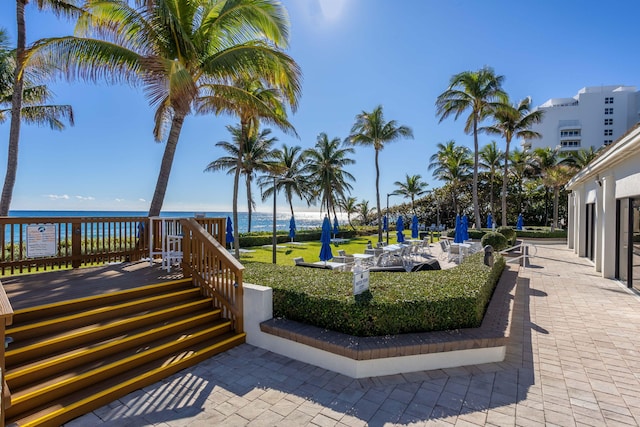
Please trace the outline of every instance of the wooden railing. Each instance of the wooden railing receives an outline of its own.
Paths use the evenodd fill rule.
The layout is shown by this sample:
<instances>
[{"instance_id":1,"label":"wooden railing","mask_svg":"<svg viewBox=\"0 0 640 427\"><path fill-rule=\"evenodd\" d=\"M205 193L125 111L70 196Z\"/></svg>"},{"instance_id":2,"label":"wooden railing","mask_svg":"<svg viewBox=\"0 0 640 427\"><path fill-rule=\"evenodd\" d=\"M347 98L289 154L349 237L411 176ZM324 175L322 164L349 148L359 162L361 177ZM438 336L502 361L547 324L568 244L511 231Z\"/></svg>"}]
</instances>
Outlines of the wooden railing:
<instances>
[{"instance_id":1,"label":"wooden railing","mask_svg":"<svg viewBox=\"0 0 640 427\"><path fill-rule=\"evenodd\" d=\"M2 285L0 284L0 426L4 427L4 419L5 409L11 405L11 395L5 380L5 333L6 327L12 324L13 316L13 310Z\"/></svg>"},{"instance_id":2,"label":"wooden railing","mask_svg":"<svg viewBox=\"0 0 640 427\"><path fill-rule=\"evenodd\" d=\"M4 275L64 268L74 268L98 263L139 260L148 257L151 249L149 242L154 241L154 252L160 249L158 245L162 240L161 229L154 224L153 231L148 217L0 217L0 275ZM242 276L244 268L223 246L226 222L225 218L180 218L178 232L183 235L183 261L182 265L184 277L192 277L195 285L199 286L204 295L212 297L214 306L222 309L223 317L230 319L236 332L243 332L243 295ZM4 380L4 347L5 329L13 321L13 310L0 282L0 368L0 427L4 427L4 409L10 405L11 396ZM45 240L38 235L27 237L31 233L41 233L46 233ZM38 256L45 252L48 256Z\"/></svg>"},{"instance_id":3,"label":"wooden railing","mask_svg":"<svg viewBox=\"0 0 640 427\"><path fill-rule=\"evenodd\" d=\"M0 217L0 276L28 273L67 268L74 268L111 262L134 261L149 257L150 251L149 244L153 242L155 254L160 252L161 232L157 221L152 229L148 217ZM197 218L196 221L219 242L224 242L226 222L224 218ZM42 242L29 241L28 235L36 226L45 226L44 230L53 240L53 250L44 255L29 253L36 246L36 253L44 250Z\"/></svg>"},{"instance_id":4,"label":"wooden railing","mask_svg":"<svg viewBox=\"0 0 640 427\"><path fill-rule=\"evenodd\" d=\"M12 275L17 273L34 272L65 268L73 268L100 263L117 262L129 260L135 261L148 256L148 231L149 219L145 217L0 217L0 275Z\"/></svg>"},{"instance_id":5,"label":"wooden railing","mask_svg":"<svg viewBox=\"0 0 640 427\"><path fill-rule=\"evenodd\" d=\"M182 242L183 258L182 268L184 277L191 277L194 284L200 288L203 294L212 298L214 306L222 309L222 316L231 320L236 333L243 332L243 273L244 267L225 248L219 241L223 241L224 230L220 239L215 238L199 223L201 219L186 218L181 220L183 238ZM220 237L219 230L216 234Z\"/></svg>"}]
</instances>

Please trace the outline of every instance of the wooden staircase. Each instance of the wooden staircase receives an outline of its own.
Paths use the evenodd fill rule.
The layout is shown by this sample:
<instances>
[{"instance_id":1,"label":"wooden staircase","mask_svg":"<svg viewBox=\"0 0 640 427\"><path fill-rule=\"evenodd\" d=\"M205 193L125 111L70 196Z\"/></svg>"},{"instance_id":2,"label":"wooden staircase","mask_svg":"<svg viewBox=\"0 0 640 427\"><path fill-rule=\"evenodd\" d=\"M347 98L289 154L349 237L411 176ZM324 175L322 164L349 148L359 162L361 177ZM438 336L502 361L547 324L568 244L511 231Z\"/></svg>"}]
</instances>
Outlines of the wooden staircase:
<instances>
[{"instance_id":1,"label":"wooden staircase","mask_svg":"<svg viewBox=\"0 0 640 427\"><path fill-rule=\"evenodd\" d=\"M6 332L13 340L6 352L6 381L11 392L11 406L6 410L5 425L36 426L57 426L109 403L133 391L142 388L244 342L246 334L234 332L230 321L222 318L220 310L214 308L210 298L202 296L199 289L193 286L190 278L97 296L78 299L19 310L14 313L13 324Z\"/></svg>"}]
</instances>

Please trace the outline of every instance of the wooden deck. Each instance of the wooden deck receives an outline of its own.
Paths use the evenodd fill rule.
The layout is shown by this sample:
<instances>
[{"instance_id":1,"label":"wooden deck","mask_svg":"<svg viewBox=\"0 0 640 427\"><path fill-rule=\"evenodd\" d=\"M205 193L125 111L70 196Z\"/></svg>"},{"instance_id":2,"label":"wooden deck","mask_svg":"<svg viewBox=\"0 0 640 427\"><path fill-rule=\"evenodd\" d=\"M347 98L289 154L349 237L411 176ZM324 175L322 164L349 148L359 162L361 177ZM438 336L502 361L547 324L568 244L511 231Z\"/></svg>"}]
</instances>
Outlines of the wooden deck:
<instances>
[{"instance_id":1,"label":"wooden deck","mask_svg":"<svg viewBox=\"0 0 640 427\"><path fill-rule=\"evenodd\" d=\"M80 268L69 270L45 272L23 275L3 277L1 282L14 310L72 299L103 294L166 281L181 279L183 275L181 270L172 268L170 273L162 269L159 262L151 266L148 260L142 261L111 264L98 267Z\"/></svg>"}]
</instances>

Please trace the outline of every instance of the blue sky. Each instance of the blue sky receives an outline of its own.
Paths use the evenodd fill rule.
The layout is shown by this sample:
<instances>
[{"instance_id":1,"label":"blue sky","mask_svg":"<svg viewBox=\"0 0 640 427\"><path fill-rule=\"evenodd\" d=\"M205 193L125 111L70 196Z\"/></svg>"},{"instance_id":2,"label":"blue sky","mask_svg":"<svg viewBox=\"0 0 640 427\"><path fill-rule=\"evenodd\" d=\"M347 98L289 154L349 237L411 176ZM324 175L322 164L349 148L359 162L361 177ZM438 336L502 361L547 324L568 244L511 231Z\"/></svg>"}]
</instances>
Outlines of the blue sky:
<instances>
[{"instance_id":1,"label":"blue sky","mask_svg":"<svg viewBox=\"0 0 640 427\"><path fill-rule=\"evenodd\" d=\"M385 118L412 127L415 139L392 142L381 153L381 195L384 208L386 194L395 190L394 181L404 181L405 174L420 174L432 189L441 186L426 168L437 143L452 140L473 148L472 136L463 133L463 120L447 119L439 123L434 106L436 97L446 89L451 76L464 70L476 70L486 65L505 77L504 87L514 102L529 95L537 106L550 98L574 96L582 87L617 84L638 86L637 25L640 3L633 1L594 3L574 0L523 2L500 0L283 0L292 21L289 53L303 70L303 92L297 113L289 117L301 139L274 132L281 143L312 148L320 131L342 139L348 135L357 114L383 104ZM77 124L62 132L22 125L18 172L11 209L72 210L147 210L154 190L164 145L152 140L153 112L141 91L123 86L110 86L58 81L50 84L58 104L72 104ZM182 131L163 207L165 211L211 211L231 209L233 178L223 173L203 173L206 164L224 154L213 145L230 137L224 126L237 122L233 117L188 116ZM351 195L375 207L374 151L358 146L355 156L356 164L348 169L356 178ZM48 14L39 12L32 1L26 8L28 42L44 37L70 34L73 26ZM3 0L0 4L0 26L6 29L15 44L15 2ZM0 171L4 179L9 122L0 125ZM273 202L261 203L257 189L258 211L270 211ZM239 210L246 210L244 190L241 186ZM480 146L496 138L481 135ZM297 203L300 210L319 211ZM391 204L403 201L398 197L390 197ZM277 203L285 210L284 198Z\"/></svg>"}]
</instances>

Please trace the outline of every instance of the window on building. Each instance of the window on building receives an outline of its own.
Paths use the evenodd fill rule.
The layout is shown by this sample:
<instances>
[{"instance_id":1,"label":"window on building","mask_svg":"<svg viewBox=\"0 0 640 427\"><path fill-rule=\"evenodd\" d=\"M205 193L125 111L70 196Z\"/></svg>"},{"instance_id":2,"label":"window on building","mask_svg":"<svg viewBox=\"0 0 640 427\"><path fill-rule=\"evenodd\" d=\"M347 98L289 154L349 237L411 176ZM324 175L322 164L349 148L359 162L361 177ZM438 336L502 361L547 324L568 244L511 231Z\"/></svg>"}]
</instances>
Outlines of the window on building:
<instances>
[{"instance_id":1,"label":"window on building","mask_svg":"<svg viewBox=\"0 0 640 427\"><path fill-rule=\"evenodd\" d=\"M613 114L613 107L609 107L611 108L605 108L604 114L606 115Z\"/></svg>"},{"instance_id":2,"label":"window on building","mask_svg":"<svg viewBox=\"0 0 640 427\"><path fill-rule=\"evenodd\" d=\"M611 118L607 118L605 119L604 120L604 125L606 126L613 125L613 119Z\"/></svg>"},{"instance_id":3,"label":"window on building","mask_svg":"<svg viewBox=\"0 0 640 427\"><path fill-rule=\"evenodd\" d=\"M612 97L605 97L605 104L613 104L614 102L614 98Z\"/></svg>"},{"instance_id":4,"label":"window on building","mask_svg":"<svg viewBox=\"0 0 640 427\"><path fill-rule=\"evenodd\" d=\"M604 140L604 145L606 146L610 145L613 141L614 140Z\"/></svg>"},{"instance_id":5,"label":"window on building","mask_svg":"<svg viewBox=\"0 0 640 427\"><path fill-rule=\"evenodd\" d=\"M580 147L581 143L581 141L579 140L563 140L565 141L561 141L561 146L564 147Z\"/></svg>"},{"instance_id":6,"label":"window on building","mask_svg":"<svg viewBox=\"0 0 640 427\"><path fill-rule=\"evenodd\" d=\"M570 137L581 136L581 130L579 129L572 129L568 130L564 130L560 131L560 137Z\"/></svg>"},{"instance_id":7,"label":"window on building","mask_svg":"<svg viewBox=\"0 0 640 427\"><path fill-rule=\"evenodd\" d=\"M613 130L611 129L605 129L604 132L604 136L612 136L613 134Z\"/></svg>"}]
</instances>

